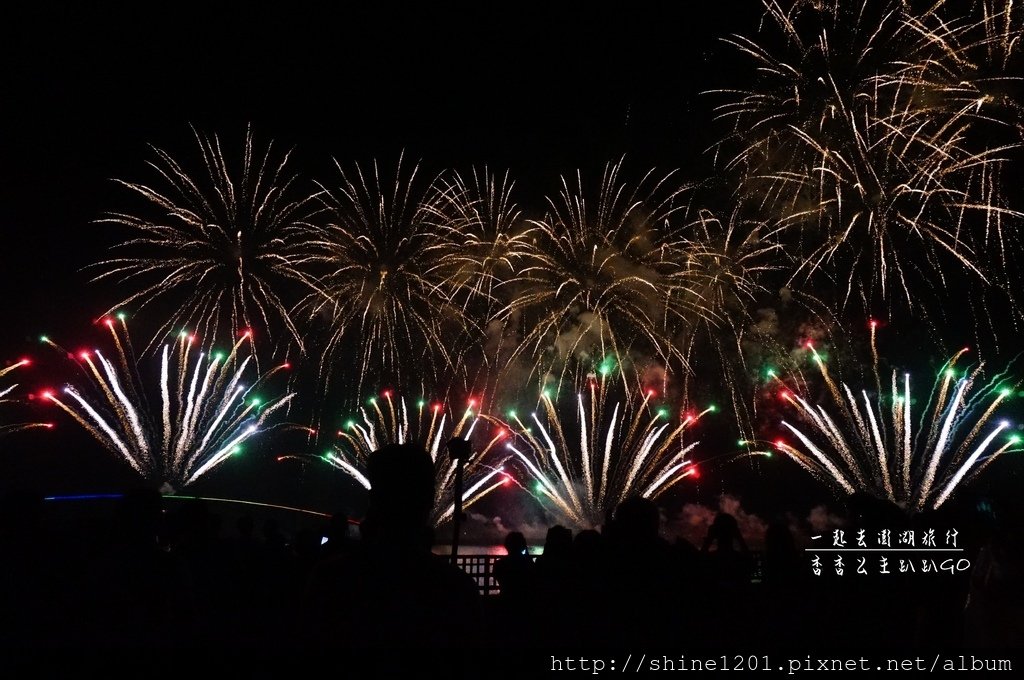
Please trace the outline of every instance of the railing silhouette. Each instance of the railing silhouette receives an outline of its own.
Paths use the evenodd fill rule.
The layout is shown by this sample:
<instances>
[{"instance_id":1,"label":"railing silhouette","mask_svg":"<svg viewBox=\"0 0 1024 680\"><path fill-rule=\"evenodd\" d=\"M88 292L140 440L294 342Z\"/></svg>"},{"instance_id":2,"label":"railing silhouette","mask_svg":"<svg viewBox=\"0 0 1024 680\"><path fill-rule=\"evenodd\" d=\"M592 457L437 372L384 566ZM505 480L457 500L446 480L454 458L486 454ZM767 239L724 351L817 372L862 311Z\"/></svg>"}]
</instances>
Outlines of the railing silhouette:
<instances>
[{"instance_id":1,"label":"railing silhouette","mask_svg":"<svg viewBox=\"0 0 1024 680\"><path fill-rule=\"evenodd\" d=\"M482 595L496 595L500 593L500 587L494 575L494 564L504 556L498 555L458 555L455 563L475 580ZM537 556L532 556L535 560Z\"/></svg>"},{"instance_id":2,"label":"railing silhouette","mask_svg":"<svg viewBox=\"0 0 1024 680\"><path fill-rule=\"evenodd\" d=\"M456 556L456 564L475 580L481 594L487 596L500 594L500 587L494 575L494 565L503 555L477 554L469 554ZM751 582L755 584L762 582L762 554L758 552L750 552L753 562L753 566L751 574ZM530 555L536 561L537 555Z\"/></svg>"}]
</instances>

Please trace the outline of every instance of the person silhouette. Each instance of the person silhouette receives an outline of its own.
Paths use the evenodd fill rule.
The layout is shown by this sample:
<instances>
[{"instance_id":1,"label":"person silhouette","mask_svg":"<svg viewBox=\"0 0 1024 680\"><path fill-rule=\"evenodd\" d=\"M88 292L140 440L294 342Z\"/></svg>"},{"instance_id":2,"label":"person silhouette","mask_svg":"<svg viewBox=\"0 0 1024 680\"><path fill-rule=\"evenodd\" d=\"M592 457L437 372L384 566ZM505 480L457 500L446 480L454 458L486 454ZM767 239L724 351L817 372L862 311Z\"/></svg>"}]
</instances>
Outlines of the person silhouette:
<instances>
[{"instance_id":1,"label":"person silhouette","mask_svg":"<svg viewBox=\"0 0 1024 680\"><path fill-rule=\"evenodd\" d=\"M508 600L521 601L531 592L533 585L534 563L528 552L528 548L525 538L521 532L511 532L505 538L504 545L507 555L497 560L494 567L494 574L501 589L501 597Z\"/></svg>"},{"instance_id":2,"label":"person silhouette","mask_svg":"<svg viewBox=\"0 0 1024 680\"><path fill-rule=\"evenodd\" d=\"M523 533L513 531L507 534L504 545L507 555L496 560L493 570L494 577L500 588L500 593L492 607L488 607L489 622L493 635L502 640L515 639L522 645L532 645L537 636L534 624L537 582L537 572Z\"/></svg>"},{"instance_id":3,"label":"person silhouette","mask_svg":"<svg viewBox=\"0 0 1024 680\"><path fill-rule=\"evenodd\" d=\"M318 564L311 574L304 602L313 638L330 647L439 650L460 645L473 646L481 633L482 621L478 589L471 577L446 559L431 553L432 532L429 521L434 498L434 466L427 451L413 444L387 445L369 456L367 468L371 485L367 512L360 525L361 539L352 549Z\"/></svg>"},{"instance_id":4,"label":"person silhouette","mask_svg":"<svg viewBox=\"0 0 1024 680\"><path fill-rule=\"evenodd\" d=\"M701 550L705 569L704 573L708 622L707 632L712 640L718 638L732 630L746 635L751 623L748 613L751 601L751 591L750 582L753 566L750 554L735 517L725 512L719 512L709 527Z\"/></svg>"},{"instance_id":5,"label":"person silhouette","mask_svg":"<svg viewBox=\"0 0 1024 680\"><path fill-rule=\"evenodd\" d=\"M640 496L632 496L625 499L616 507L612 524L607 528L610 539L610 574L608 594L613 614L610 625L608 642L669 644L682 631L684 611L680 578L682 567L675 550L659 534L661 522L660 510L654 502Z\"/></svg>"},{"instance_id":6,"label":"person silhouette","mask_svg":"<svg viewBox=\"0 0 1024 680\"><path fill-rule=\"evenodd\" d=\"M534 617L538 630L533 634L538 640L552 639L569 631L574 615L571 606L572 564L571 560L572 530L560 525L554 525L547 530L542 554L537 557L535 570L536 582L535 594L540 615Z\"/></svg>"},{"instance_id":7,"label":"person silhouette","mask_svg":"<svg viewBox=\"0 0 1024 680\"><path fill-rule=\"evenodd\" d=\"M128 490L117 503L115 529L109 545L97 545L96 555L87 561L84 576L88 585L88 596L83 609L89 612L79 626L81 636L76 643L103 648L179 648L201 642L196 608L197 604L192 573L186 560L173 551L165 551L160 541L163 501L159 492L148 488Z\"/></svg>"},{"instance_id":8,"label":"person silhouette","mask_svg":"<svg viewBox=\"0 0 1024 680\"><path fill-rule=\"evenodd\" d=\"M800 597L801 587L800 578L803 574L803 566L794 536L785 517L781 516L774 519L765 532L762 568L763 583L760 589L763 606L757 608L758 628L765 631L766 640L775 645L781 645L797 631L801 631L808 621L814 618L808 613L805 598Z\"/></svg>"}]
</instances>

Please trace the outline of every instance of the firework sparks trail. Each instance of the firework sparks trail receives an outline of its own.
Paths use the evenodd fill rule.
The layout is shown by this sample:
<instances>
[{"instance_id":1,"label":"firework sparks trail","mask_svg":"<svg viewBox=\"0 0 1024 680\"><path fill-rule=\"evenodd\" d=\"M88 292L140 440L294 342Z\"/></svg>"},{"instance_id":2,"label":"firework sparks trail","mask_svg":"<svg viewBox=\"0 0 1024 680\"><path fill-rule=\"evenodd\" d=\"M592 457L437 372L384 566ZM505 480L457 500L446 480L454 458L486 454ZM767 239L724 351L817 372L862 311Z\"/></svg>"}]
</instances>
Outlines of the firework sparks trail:
<instances>
[{"instance_id":1,"label":"firework sparks trail","mask_svg":"<svg viewBox=\"0 0 1024 680\"><path fill-rule=\"evenodd\" d=\"M845 291L844 306L854 294L869 308L877 295L890 305L895 296L911 309L922 306L916 284L942 284L957 269L976 285L1001 280L1018 245L1009 224L1023 215L1006 204L1001 170L1020 143L1021 107L1008 93L1008 86L1022 78L1011 66L1019 58L1021 33L1020 8L1010 1L983 0L966 16L948 17L945 3L932 3L919 12L899 0L868 0L856 3L764 0L767 30L778 33L778 51L745 36L733 36L726 41L752 62L758 75L756 88L716 91L728 99L717 112L734 127L727 143L737 142L739 151L728 163L744 175L744 192L772 219L789 228L799 241L788 240L799 260L793 279L824 275Z\"/></svg>"},{"instance_id":2,"label":"firework sparks trail","mask_svg":"<svg viewBox=\"0 0 1024 680\"><path fill-rule=\"evenodd\" d=\"M681 326L698 316L713 313L695 291L681 229L672 226L671 219L686 207L682 197L688 187L679 183L675 173L659 174L651 169L636 185L620 182L621 162L606 167L596 194L591 196L579 172L573 181L563 178L560 196L548 199L548 212L544 219L533 221L521 268L504 285L514 293L494 317L501 320L517 317L524 328L517 354L532 357L539 372L546 361L564 362L575 356L601 356L608 353L623 354L632 348L651 355L686 363L673 341Z\"/></svg>"},{"instance_id":3,"label":"firework sparks trail","mask_svg":"<svg viewBox=\"0 0 1024 680\"><path fill-rule=\"evenodd\" d=\"M323 317L329 326L324 355L333 360L343 348L353 345L360 347L355 363L360 381L385 373L401 377L404 369L422 375L427 371L460 365L449 346L450 333L472 333L476 325L455 300L471 290L474 283L451 270L452 254L462 246L461 237L447 220L453 202L461 200L458 187L434 179L422 180L418 164L409 169L401 157L393 175L382 174L376 162L368 170L358 165L347 171L338 163L339 181L334 187L323 186L315 198L323 205L322 224L309 232L307 245L312 253L306 263L316 272L314 290L298 306L307 318Z\"/></svg>"},{"instance_id":4,"label":"firework sparks trail","mask_svg":"<svg viewBox=\"0 0 1024 680\"><path fill-rule=\"evenodd\" d=\"M6 367L0 369L0 407L21 401L15 397L15 392L19 387L19 383L6 383L5 377L24 367L31 366L32 360L24 358ZM33 428L44 428L49 429L53 428L53 423L7 423L0 419L0 435L2 435Z\"/></svg>"},{"instance_id":5,"label":"firework sparks trail","mask_svg":"<svg viewBox=\"0 0 1024 680\"><path fill-rule=\"evenodd\" d=\"M315 209L308 196L297 192L298 177L289 168L290 153L276 154L271 144L262 152L255 146L251 129L246 134L241 161L236 167L226 156L217 137L207 137L194 130L201 158L201 170L193 174L167 152L154 148L156 159L149 164L159 175L159 183L150 185L124 181L118 183L145 201L146 208L133 212L113 212L99 222L125 226L137 235L117 247L127 254L96 263L97 280L110 279L137 286L137 291L113 307L111 311L133 303L138 309L164 298L174 300L178 309L156 333L151 346L172 329L189 326L208 338L253 327L270 338L272 329L284 326L293 342L302 349L302 335L292 320L289 301L281 297L282 284L293 282L308 285L305 261L308 256L303 244Z\"/></svg>"},{"instance_id":6,"label":"firework sparks trail","mask_svg":"<svg viewBox=\"0 0 1024 680\"><path fill-rule=\"evenodd\" d=\"M464 475L463 508L467 508L497 489L516 481L504 465L511 456L501 454L497 446L510 434L502 427L492 428L492 432L481 437L478 429L490 428L490 422L480 415L477 399L471 399L460 417L455 417L444 403L419 399L411 410L404 397L397 396L390 390L385 390L380 397L372 397L366 406L359 409L359 417L349 420L338 434L339 442L321 457L324 461L348 475L368 491L372 485L366 474L369 455L385 445L413 443L423 446L435 464L435 497L431 517L434 526L439 527L453 518L456 462L450 458L446 449L447 443L453 436L477 442L472 456L465 464Z\"/></svg>"},{"instance_id":7,"label":"firework sparks trail","mask_svg":"<svg viewBox=\"0 0 1024 680\"><path fill-rule=\"evenodd\" d=\"M131 346L124 315L103 320L112 337L115 348L111 359L100 348L71 355L90 384L85 390L68 383L60 392L43 391L43 398L57 405L104 446L125 461L143 479L175 489L184 488L242 451L242 446L259 435L273 415L293 399L293 392L277 398L262 398L256 393L272 375L291 366L287 363L275 367L246 387L242 382L252 362L251 332L244 332L228 351L198 348L196 335L181 331L176 340L163 344L159 357L159 380L154 386L157 408L152 410L147 378L124 349ZM43 342L63 352L61 348L44 335Z\"/></svg>"},{"instance_id":8,"label":"firework sparks trail","mask_svg":"<svg viewBox=\"0 0 1024 680\"><path fill-rule=\"evenodd\" d=\"M887 395L876 377L877 392L872 396L866 389L857 393L845 383L836 384L829 376L821 357L811 348L821 375L829 387L832 409L812 403L780 380L779 397L795 409L802 422L780 422L799 442L776 439L775 448L789 456L817 479L845 493L867 492L913 511L936 509L1003 453L1021 450L1021 436L1007 431L1012 427L1006 419L993 423L995 413L1016 390L1016 384L1002 371L984 380L984 362L963 370L956 365L968 349L960 350L944 364L920 414L914 414L910 373L892 373ZM876 323L872 323L872 354L877 357L874 339ZM872 373L879 376L877 360L873 362Z\"/></svg>"},{"instance_id":9,"label":"firework sparks trail","mask_svg":"<svg viewBox=\"0 0 1024 680\"><path fill-rule=\"evenodd\" d=\"M508 172L498 174L486 168L472 168L468 175L452 171L438 177L436 195L444 199L432 202L430 207L441 230L452 246L444 248L437 267L440 278L448 282L446 289L453 291L451 303L458 306L462 315L477 322L467 329L451 328L449 336L450 354L460 357L464 386L476 392L493 393L502 379L509 376L508 364L513 362L518 344L518 325L506 316L498 319L498 313L508 301L517 295L514 284L516 276L526 265L536 227L525 219L514 198L515 185Z\"/></svg>"},{"instance_id":10,"label":"firework sparks trail","mask_svg":"<svg viewBox=\"0 0 1024 680\"><path fill-rule=\"evenodd\" d=\"M696 315L675 340L690 362L701 366L700 376L691 370L685 373L683 401L689 401L691 388L717 377L717 384L728 386L733 409L744 436L753 438L757 402L748 402L748 348L755 347L776 356L784 349L770 332L766 332L756 314L775 295L768 284L771 277L784 268L787 257L779 237L783 228L772 226L764 222L745 218L737 205L728 215L722 215L703 207L686 219L682 246L692 287L688 292L708 313ZM822 316L824 305L812 295L799 291L792 299L826 328L830 322ZM710 375L717 367L717 375Z\"/></svg>"},{"instance_id":11,"label":"firework sparks trail","mask_svg":"<svg viewBox=\"0 0 1024 680\"><path fill-rule=\"evenodd\" d=\"M552 389L546 388L541 392L538 409L525 420L514 410L508 412L506 421L514 437L505 445L533 483L533 491L563 521L580 528L593 528L602 524L610 511L632 494L655 499L686 477L697 475L697 469L690 455L700 442L686 442L689 431L705 415L716 410L714 406L673 415L667 406L654 406L657 391L637 385L637 389L622 389L625 384L619 372L606 365L577 384L578 391L570 406L557 403Z\"/></svg>"},{"instance_id":12,"label":"firework sparks trail","mask_svg":"<svg viewBox=\"0 0 1024 680\"><path fill-rule=\"evenodd\" d=\"M499 299L499 288L521 270L529 251L529 242L537 228L522 217L522 212L513 197L514 183L507 172L500 176L484 168L473 170L465 176L456 173L438 178L439 195L449 199L432 204L431 209L438 212L439 224L450 233L448 238L459 246L445 253L442 267L445 277L464 300L461 305L466 310L475 302L482 301L486 316L490 316L490 309Z\"/></svg>"}]
</instances>

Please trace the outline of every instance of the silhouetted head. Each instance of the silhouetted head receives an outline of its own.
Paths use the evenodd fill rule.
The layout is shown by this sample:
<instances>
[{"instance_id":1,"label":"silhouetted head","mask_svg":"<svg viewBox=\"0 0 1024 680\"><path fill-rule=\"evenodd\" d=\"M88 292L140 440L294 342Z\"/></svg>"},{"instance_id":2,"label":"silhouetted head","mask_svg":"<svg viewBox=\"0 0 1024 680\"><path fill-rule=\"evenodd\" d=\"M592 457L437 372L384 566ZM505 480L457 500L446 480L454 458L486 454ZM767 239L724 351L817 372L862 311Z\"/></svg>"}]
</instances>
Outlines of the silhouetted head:
<instances>
[{"instance_id":1,"label":"silhouetted head","mask_svg":"<svg viewBox=\"0 0 1024 680\"><path fill-rule=\"evenodd\" d=\"M556 525L549 528L546 537L543 553L545 557L564 557L569 555L572 543L572 533L570 529L560 525Z\"/></svg>"},{"instance_id":2,"label":"silhouetted head","mask_svg":"<svg viewBox=\"0 0 1024 680\"><path fill-rule=\"evenodd\" d=\"M717 537L725 539L733 537L740 533L737 521L733 515L725 512L718 512L710 528L711 532Z\"/></svg>"},{"instance_id":3,"label":"silhouetted head","mask_svg":"<svg viewBox=\"0 0 1024 680\"><path fill-rule=\"evenodd\" d=\"M585 562L592 561L601 557L604 548L604 538L598 531L591 529L579 531L573 541L573 553L575 558Z\"/></svg>"},{"instance_id":4,"label":"silhouetted head","mask_svg":"<svg viewBox=\"0 0 1024 680\"><path fill-rule=\"evenodd\" d=\"M391 444L371 453L367 463L367 475L371 485L367 511L362 530L372 536L376 532L408 535L422 531L429 526L429 519L434 499L434 466L431 457L422 447L412 444Z\"/></svg>"},{"instance_id":5,"label":"silhouetted head","mask_svg":"<svg viewBox=\"0 0 1024 680\"><path fill-rule=\"evenodd\" d=\"M524 535L519 532L509 532L505 538L504 542L504 546L508 555L520 555L525 554L527 547Z\"/></svg>"},{"instance_id":6,"label":"silhouetted head","mask_svg":"<svg viewBox=\"0 0 1024 680\"><path fill-rule=\"evenodd\" d=\"M656 504L651 500L638 496L633 496L620 503L615 514L615 523L617 535L622 539L631 540L649 540L657 538L660 525L660 513Z\"/></svg>"},{"instance_id":7,"label":"silhouetted head","mask_svg":"<svg viewBox=\"0 0 1024 680\"><path fill-rule=\"evenodd\" d=\"M715 519L708 528L708 537L705 541L705 551L713 545L718 547L719 552L731 552L737 549L746 550L746 543L739 529L739 524L734 517L727 512L721 512L715 515Z\"/></svg>"}]
</instances>

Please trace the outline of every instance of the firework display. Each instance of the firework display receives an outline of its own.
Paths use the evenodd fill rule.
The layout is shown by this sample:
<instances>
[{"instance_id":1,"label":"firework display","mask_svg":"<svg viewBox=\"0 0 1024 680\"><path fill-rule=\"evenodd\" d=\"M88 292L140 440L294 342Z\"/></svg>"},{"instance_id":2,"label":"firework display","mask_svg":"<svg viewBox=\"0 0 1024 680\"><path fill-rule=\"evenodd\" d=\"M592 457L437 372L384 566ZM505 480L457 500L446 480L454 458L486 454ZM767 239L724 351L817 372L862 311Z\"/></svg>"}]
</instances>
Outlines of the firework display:
<instances>
[{"instance_id":1,"label":"firework display","mask_svg":"<svg viewBox=\"0 0 1024 680\"><path fill-rule=\"evenodd\" d=\"M451 351L451 336L473 328L473 321L455 301L455 294L470 282L451 276L446 263L456 245L456 232L442 219L457 196L455 188L441 185L434 179L422 179L419 166L408 167L401 158L392 174L383 173L376 163L365 170L358 165L347 172L339 163L337 186L322 188L315 198L325 207L322 224L307 234L308 262L315 275L315 289L300 304L305 318L325 317L328 327L324 348L328 358L337 358L342 347L358 346L358 384L369 374L381 372L401 377L403 369L414 365L419 372L458 365Z\"/></svg>"},{"instance_id":2,"label":"firework display","mask_svg":"<svg viewBox=\"0 0 1024 680\"><path fill-rule=\"evenodd\" d=\"M536 221L525 264L511 283L517 293L498 316L518 315L525 329L518 351L542 362L549 358L562 361L575 356L598 356L640 348L654 356L684 360L672 340L684 323L705 310L700 299L692 292L685 251L678 229L672 228L670 220L685 207L680 196L685 190L672 173L658 175L652 169L635 186L620 181L622 163L607 165L595 196L590 196L579 173L573 183L564 178L558 198L549 198L546 218Z\"/></svg>"},{"instance_id":3,"label":"firework display","mask_svg":"<svg viewBox=\"0 0 1024 680\"><path fill-rule=\"evenodd\" d=\"M958 490L1002 454L1021 449L1022 436L1012 431L1008 420L993 420L1002 403L1016 392L1017 385L1002 371L985 378L983 362L967 369L957 365L969 350L960 350L944 364L925 402L911 391L911 374L894 371L884 390L875 354L874 372L876 382L873 394L863 389L857 394L845 383L837 383L830 375L825 361L811 345L807 346L833 401L829 410L801 395L777 377L779 397L796 409L801 422L780 422L796 440L777 439L774 446L818 479L845 493L867 492L913 511L939 508ZM875 331L872 323L872 348Z\"/></svg>"},{"instance_id":4,"label":"firework display","mask_svg":"<svg viewBox=\"0 0 1024 680\"><path fill-rule=\"evenodd\" d=\"M727 390L740 430L748 437L754 436L755 412L746 395L750 391L746 365L748 361L744 347L767 348L774 357L785 351L777 339L764 332L756 314L763 301L772 299L767 284L773 274L783 269L788 256L777 238L778 232L762 221L745 219L736 207L726 216L705 208L697 209L684 223L684 253L692 286L688 294L704 309L675 341L687 358L701 357L705 360L698 371L686 371L684 378L687 391L698 381L706 381L713 372L723 392ZM802 312L810 312L814 297L801 292L799 302Z\"/></svg>"},{"instance_id":5,"label":"firework display","mask_svg":"<svg viewBox=\"0 0 1024 680\"><path fill-rule=\"evenodd\" d=\"M660 405L656 390L624 381L611 359L605 359L594 374L587 375L577 386L576 397L559 400L553 388L544 388L540 394L538 408L527 415L511 409L507 414L508 427L514 436L506 445L520 467L533 481L534 495L562 521L579 528L592 528L604 524L610 510L632 495L655 499L683 479L698 473L691 455L699 441L688 441L690 432L704 416L716 410L714 406L677 413L669 405Z\"/></svg>"},{"instance_id":6,"label":"firework display","mask_svg":"<svg viewBox=\"0 0 1024 680\"><path fill-rule=\"evenodd\" d=\"M110 333L115 349L111 352L95 349L67 355L80 366L86 387L69 383L59 391L45 390L41 397L56 405L145 480L173 490L187 486L241 452L243 446L264 431L270 419L293 399L293 392L279 397L263 397L260 391L273 374L290 366L281 364L250 383L242 382L254 371L251 332L245 331L229 349L200 348L195 335L184 331L160 348L158 381L152 380L148 371L136 365L125 320L122 315L102 321ZM43 342L61 352L65 351L44 336Z\"/></svg>"},{"instance_id":7,"label":"firework display","mask_svg":"<svg viewBox=\"0 0 1024 680\"><path fill-rule=\"evenodd\" d=\"M290 151L257 143L250 128L238 150L193 129L192 159L153 147L152 181L117 181L119 206L97 221L123 237L111 255L85 265L118 302L103 319L109 347L68 353L46 337L43 342L69 357L81 374L60 389L37 391L148 482L180 490L221 465L293 409L310 434L295 457L315 456L368 489L367 458L384 444L418 443L436 464L435 527L453 519L456 469L445 446L453 436L472 440L475 453L465 466L464 504L497 502L503 485L520 485L549 513L573 528L599 528L619 504L634 495L656 500L698 477L694 430L720 402L730 417L703 441L700 460L736 463L707 470L756 474L785 456L837 494L867 492L912 513L940 508L1003 454L1020 449L1021 431L1007 420L1016 381L986 367L1005 359L999 338L1024 323L1018 292L1021 212L1011 170L1024 151L1023 6L1011 0L973 0L961 9L943 0L922 5L902 0L762 0L760 26L724 38L735 67L701 90L714 100L707 135L712 176L690 177L699 163L669 155L666 169L630 165L611 148L577 166L552 155L542 178L454 159L441 168L398 154L397 163L367 162L357 146L306 181ZM965 368L965 350L947 360L930 392L915 393L925 358L892 358L908 370L881 369L873 325L867 380L837 380L815 345L820 340L853 356L858 348L843 328L878 314L915 341L923 334L943 357L966 340L990 360ZM388 389L362 404L357 395L386 378L415 394L484 395L502 410L401 396ZM162 319L136 356L121 308ZM0 408L21 395L12 377L27 359L0 369ZM329 446L317 435L329 413L354 413ZM304 361L278 393L269 388L289 351ZM1 423L0 434L52 423ZM774 403L761 400L766 361ZM783 434L765 449L764 428ZM800 373L809 349L816 370ZM206 340L234 338L220 351Z\"/></svg>"},{"instance_id":8,"label":"firework display","mask_svg":"<svg viewBox=\"0 0 1024 680\"><path fill-rule=\"evenodd\" d=\"M499 175L484 168L472 170L468 175L453 174L438 180L440 195L451 198L433 206L455 245L443 255L443 275L462 299L464 308L484 301L482 312L489 317L491 308L505 296L503 289L523 267L530 250L530 242L536 230L524 217L513 196L514 183L508 172Z\"/></svg>"},{"instance_id":9,"label":"firework display","mask_svg":"<svg viewBox=\"0 0 1024 680\"><path fill-rule=\"evenodd\" d=\"M1005 87L1020 77L1006 67L1014 61L1021 35L1020 8L1009 2L979 1L969 16L954 16L945 2L934 3L919 12L900 0L765 2L764 43L738 34L727 40L758 72L754 87L722 90L727 100L717 112L734 127L724 146L737 149L728 164L743 175L743 189L763 215L788 227L798 262L791 275L793 281L820 280L819 274L846 293L838 301L844 305L852 298L869 309L875 301L888 304L896 297L909 309L920 309L925 287L945 282L954 271L965 273L969 284L981 286L1001 279L1016 241L1008 224L1021 214L1008 208L1003 197L1003 168L1012 149L1019 146L1019 106L1008 108ZM977 128L1005 128L1010 134L982 134Z\"/></svg>"},{"instance_id":10,"label":"firework display","mask_svg":"<svg viewBox=\"0 0 1024 680\"><path fill-rule=\"evenodd\" d=\"M225 153L219 139L194 132L201 159L200 171L192 173L165 151L153 148L157 159L149 164L159 174L159 183L151 185L122 181L118 183L146 201L136 212L116 212L99 221L123 225L134 234L118 247L126 254L97 263L98 279L113 279L136 287L136 291L113 307L112 311L130 304L138 309L168 296L176 302L176 310L154 337L176 328L189 327L209 337L256 327L265 338L282 331L301 348L304 336L292 321L289 301L281 297L282 282L303 282L306 275L300 266L306 254L301 247L306 224L313 211L309 196L296 191L297 177L289 167L289 153L277 154L272 145L260 151L250 129L246 134L240 161Z\"/></svg>"},{"instance_id":11,"label":"firework display","mask_svg":"<svg viewBox=\"0 0 1024 680\"><path fill-rule=\"evenodd\" d=\"M348 475L365 489L370 490L370 482L366 475L367 460L371 453L388 444L416 443L424 447L434 461L435 471L435 496L431 519L434 526L440 526L452 519L454 510L456 463L449 457L446 445L451 438L461 438L475 443L473 456L465 462L464 477L463 507L467 508L497 489L514 482L504 465L511 456L501 451L499 445L509 434L503 427L493 427L489 420L481 416L476 399L471 399L458 417L446 403L419 399L411 408L405 398L385 389L379 397L370 397L367 406L360 408L358 417L349 420L337 434L340 441L322 456L322 460Z\"/></svg>"}]
</instances>

